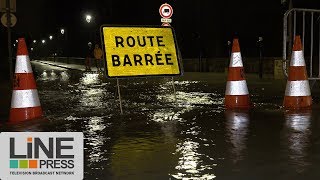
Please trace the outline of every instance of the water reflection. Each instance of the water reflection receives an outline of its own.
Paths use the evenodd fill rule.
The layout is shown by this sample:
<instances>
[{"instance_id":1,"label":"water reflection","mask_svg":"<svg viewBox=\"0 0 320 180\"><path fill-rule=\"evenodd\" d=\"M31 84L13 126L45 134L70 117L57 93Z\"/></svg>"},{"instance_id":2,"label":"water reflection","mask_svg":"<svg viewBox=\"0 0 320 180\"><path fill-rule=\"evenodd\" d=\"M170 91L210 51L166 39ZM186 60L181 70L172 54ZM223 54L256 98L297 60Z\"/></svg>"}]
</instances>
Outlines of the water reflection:
<instances>
[{"instance_id":1,"label":"water reflection","mask_svg":"<svg viewBox=\"0 0 320 180\"><path fill-rule=\"evenodd\" d=\"M100 108L102 107L104 103L103 98L103 89L89 89L87 90L82 90L82 94L80 100L79 100L81 105L85 107L89 107Z\"/></svg>"},{"instance_id":2,"label":"water reflection","mask_svg":"<svg viewBox=\"0 0 320 180\"><path fill-rule=\"evenodd\" d=\"M180 143L177 144L177 146L176 153L182 155L179 159L178 164L175 168L178 172L174 174L171 174L171 176L177 179L191 180L196 179L213 179L217 176L211 173L212 169L217 165L213 163L208 165L207 161L211 162L213 158L208 157L207 158L205 154L202 154L198 152L201 145L197 142L196 142L189 138L187 138L184 142ZM209 160L204 160L207 159Z\"/></svg>"},{"instance_id":3,"label":"water reflection","mask_svg":"<svg viewBox=\"0 0 320 180\"><path fill-rule=\"evenodd\" d=\"M70 77L68 73L65 71L61 72L61 73L60 77L61 75L60 80L63 81L68 81Z\"/></svg>"},{"instance_id":4,"label":"water reflection","mask_svg":"<svg viewBox=\"0 0 320 180\"><path fill-rule=\"evenodd\" d=\"M175 111L171 109L160 109L152 115L151 120L152 121L158 122L161 126L161 129L167 138L166 140L174 140L175 138L175 132L177 131L176 124L183 118L179 117L182 112L180 111Z\"/></svg>"},{"instance_id":5,"label":"water reflection","mask_svg":"<svg viewBox=\"0 0 320 180\"><path fill-rule=\"evenodd\" d=\"M218 98L219 94L212 93L192 92L188 92L178 91L177 93L176 91L177 102L179 105L184 107L200 105L219 105L223 104L223 98ZM163 100L167 102L174 102L174 95L172 94L158 94L157 97L158 100ZM214 97L216 98L211 98Z\"/></svg>"},{"instance_id":6,"label":"water reflection","mask_svg":"<svg viewBox=\"0 0 320 180\"><path fill-rule=\"evenodd\" d=\"M190 89L199 88L200 81L175 81L176 88L180 90L176 92L177 104L181 107L192 107L200 105L222 105L224 99L222 95L218 93L212 92L214 93L210 93L195 91L191 91L190 93ZM161 83L158 87L164 92L162 92L157 95L157 99L162 101L169 102L173 102L175 101L175 97L173 93L172 84L171 80L166 82L167 83Z\"/></svg>"},{"instance_id":7,"label":"water reflection","mask_svg":"<svg viewBox=\"0 0 320 180\"><path fill-rule=\"evenodd\" d=\"M294 165L295 166L297 171L300 172L300 171L304 171L307 165L308 166L309 164L307 158L308 152L307 152L310 141L309 137L311 134L310 125L311 127L311 111L307 111L303 112L286 112L285 115L286 123L286 127L288 131L289 155L290 160Z\"/></svg>"},{"instance_id":8,"label":"water reflection","mask_svg":"<svg viewBox=\"0 0 320 180\"><path fill-rule=\"evenodd\" d=\"M82 94L79 101L80 101L81 105L82 106L86 107L90 106L89 107L101 108L103 106L104 100L103 102L104 92L105 91L102 87L102 85L96 86L93 88L90 86L100 84L99 74L85 73L84 72L84 76L80 79L80 85L79 85L82 90L81 89Z\"/></svg>"},{"instance_id":9,"label":"water reflection","mask_svg":"<svg viewBox=\"0 0 320 180\"><path fill-rule=\"evenodd\" d=\"M41 73L40 78L42 80L48 80L48 74L46 70L45 70Z\"/></svg>"},{"instance_id":10,"label":"water reflection","mask_svg":"<svg viewBox=\"0 0 320 180\"><path fill-rule=\"evenodd\" d=\"M50 80L52 81L58 79L58 77L54 70L52 70L50 74Z\"/></svg>"},{"instance_id":11,"label":"water reflection","mask_svg":"<svg viewBox=\"0 0 320 180\"><path fill-rule=\"evenodd\" d=\"M168 174L177 179L212 179L216 176L205 171L210 171L215 164L206 163L205 159L209 159L209 163L212 159L206 155L199 152L200 145L201 146L199 142L196 142L190 138L188 138L183 142L178 142L176 145L176 151L172 152L174 156L178 156L180 158L176 161L179 163L175 166L175 173ZM151 120L157 122L161 125L161 129L166 137L166 142L171 142L176 143L177 141L175 134L177 131L177 123L179 122L181 123L186 121L179 116L192 109L188 108L185 108L179 110L169 109L165 109L159 110L155 112ZM201 128L193 123L193 125L191 128L184 132L186 135L197 136L201 132ZM199 140L204 142L202 145L207 147L209 145L206 138L199 138Z\"/></svg>"},{"instance_id":12,"label":"water reflection","mask_svg":"<svg viewBox=\"0 0 320 180\"><path fill-rule=\"evenodd\" d=\"M214 148L214 144L211 144L208 139L205 138L208 136L203 136L203 130L201 126L197 125L196 121L196 117L192 118L192 122L188 122L182 118L178 118L179 122L184 124L185 122L188 127L189 128L180 133L185 135L187 137L181 142L177 143L176 148L174 155L178 155L179 159L175 168L175 172L170 175L176 179L187 179L185 180L192 179L214 179L216 176L212 173L212 169L217 165L214 160L209 154L203 152L210 152ZM187 108L180 112L183 114L191 108Z\"/></svg>"},{"instance_id":13,"label":"water reflection","mask_svg":"<svg viewBox=\"0 0 320 180\"><path fill-rule=\"evenodd\" d=\"M48 72L45 70L44 69L42 73L41 73L39 78L41 79L39 80L45 81L49 81L47 80L52 81L54 81L58 79L59 79L59 77L55 71L53 70L50 71L52 72ZM65 74L60 74L64 76L61 80L65 80L66 72L62 72Z\"/></svg>"},{"instance_id":14,"label":"water reflection","mask_svg":"<svg viewBox=\"0 0 320 180\"><path fill-rule=\"evenodd\" d=\"M87 137L86 137L88 141L87 144L89 145L90 149L88 149L89 154L88 156L89 166L90 166L96 162L99 162L103 160L102 156L103 156L104 151L102 148L104 144L104 141L109 137L104 137L102 133L101 132L109 125L103 122L103 117L99 117L95 116L94 117L90 117L88 121L85 126L85 132Z\"/></svg>"},{"instance_id":15,"label":"water reflection","mask_svg":"<svg viewBox=\"0 0 320 180\"><path fill-rule=\"evenodd\" d=\"M236 163L241 160L243 159L245 150L246 150L247 146L247 138L249 123L249 116L248 112L244 111L240 112L234 111L226 111L225 116L226 114L226 127L230 142L233 145L230 149L233 157L232 158L233 162Z\"/></svg>"},{"instance_id":16,"label":"water reflection","mask_svg":"<svg viewBox=\"0 0 320 180\"><path fill-rule=\"evenodd\" d=\"M84 73L82 78L80 80L81 84L86 85L88 85L100 83L99 74L95 73Z\"/></svg>"},{"instance_id":17,"label":"water reflection","mask_svg":"<svg viewBox=\"0 0 320 180\"><path fill-rule=\"evenodd\" d=\"M177 85L182 85L187 87L191 85L195 84L195 85L200 83L200 81L174 81L174 84ZM171 85L172 82L167 82L167 85Z\"/></svg>"}]
</instances>

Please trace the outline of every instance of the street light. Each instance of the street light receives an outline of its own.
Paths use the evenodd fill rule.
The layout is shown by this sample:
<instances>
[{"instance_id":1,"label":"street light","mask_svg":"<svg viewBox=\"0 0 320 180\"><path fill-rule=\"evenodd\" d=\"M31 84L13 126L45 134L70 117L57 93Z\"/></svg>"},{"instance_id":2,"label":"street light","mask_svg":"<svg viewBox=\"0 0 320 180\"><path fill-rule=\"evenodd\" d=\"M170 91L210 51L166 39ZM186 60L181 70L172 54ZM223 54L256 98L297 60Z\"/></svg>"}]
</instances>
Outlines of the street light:
<instances>
[{"instance_id":1,"label":"street light","mask_svg":"<svg viewBox=\"0 0 320 180\"><path fill-rule=\"evenodd\" d=\"M257 43L259 50L259 78L262 79L263 75L263 68L262 53L263 41L263 37L259 36L258 39Z\"/></svg>"},{"instance_id":2,"label":"street light","mask_svg":"<svg viewBox=\"0 0 320 180\"><path fill-rule=\"evenodd\" d=\"M228 40L227 42L228 50L228 56L232 55L231 54L231 43L232 45L231 41Z\"/></svg>"},{"instance_id":3,"label":"street light","mask_svg":"<svg viewBox=\"0 0 320 180\"><path fill-rule=\"evenodd\" d=\"M38 41L34 40L33 39L33 43L36 43Z\"/></svg>"},{"instance_id":4,"label":"street light","mask_svg":"<svg viewBox=\"0 0 320 180\"><path fill-rule=\"evenodd\" d=\"M63 36L65 32L65 30L66 29L62 28L61 27L60 32Z\"/></svg>"},{"instance_id":5,"label":"street light","mask_svg":"<svg viewBox=\"0 0 320 180\"><path fill-rule=\"evenodd\" d=\"M50 34L49 39L52 40L53 38L52 34L51 36Z\"/></svg>"},{"instance_id":6,"label":"street light","mask_svg":"<svg viewBox=\"0 0 320 180\"><path fill-rule=\"evenodd\" d=\"M42 42L42 44L45 44L46 42L47 41L43 39Z\"/></svg>"},{"instance_id":7,"label":"street light","mask_svg":"<svg viewBox=\"0 0 320 180\"><path fill-rule=\"evenodd\" d=\"M87 14L85 18L85 20L88 22L86 23L90 23L92 19L92 16L88 14Z\"/></svg>"}]
</instances>

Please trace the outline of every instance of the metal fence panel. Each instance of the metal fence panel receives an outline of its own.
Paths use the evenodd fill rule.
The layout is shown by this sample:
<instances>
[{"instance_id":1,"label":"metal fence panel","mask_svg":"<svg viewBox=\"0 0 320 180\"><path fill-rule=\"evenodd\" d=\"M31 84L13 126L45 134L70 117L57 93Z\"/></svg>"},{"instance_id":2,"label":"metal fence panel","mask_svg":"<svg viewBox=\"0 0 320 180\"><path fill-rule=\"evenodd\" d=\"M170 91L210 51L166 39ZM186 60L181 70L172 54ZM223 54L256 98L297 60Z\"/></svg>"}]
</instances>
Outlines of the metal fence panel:
<instances>
[{"instance_id":1,"label":"metal fence panel","mask_svg":"<svg viewBox=\"0 0 320 180\"><path fill-rule=\"evenodd\" d=\"M294 8L289 10L284 14L283 23L283 71L286 77L288 75L287 73L288 69L289 57L291 54L292 47L294 38L296 35L300 35L302 40L303 49L306 61L306 65L309 66L308 70L309 75L309 79L320 80L320 14L320 10L312 9L302 9ZM315 50L318 45L318 51ZM318 31L319 33L314 33Z\"/></svg>"}]
</instances>

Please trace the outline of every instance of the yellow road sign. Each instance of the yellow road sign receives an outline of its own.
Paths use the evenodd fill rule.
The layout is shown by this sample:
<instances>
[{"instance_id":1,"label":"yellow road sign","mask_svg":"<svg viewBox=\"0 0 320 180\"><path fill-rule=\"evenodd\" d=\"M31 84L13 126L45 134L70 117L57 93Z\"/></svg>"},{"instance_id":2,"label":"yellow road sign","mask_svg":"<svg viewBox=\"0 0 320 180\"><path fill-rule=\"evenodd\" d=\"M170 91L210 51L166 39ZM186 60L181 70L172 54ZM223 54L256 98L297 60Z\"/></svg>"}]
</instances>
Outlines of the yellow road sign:
<instances>
[{"instance_id":1,"label":"yellow road sign","mask_svg":"<svg viewBox=\"0 0 320 180\"><path fill-rule=\"evenodd\" d=\"M146 76L166 76L181 75L180 58L173 28L169 27L128 27L116 26L118 27L110 26L102 26L101 31L105 58L106 62L107 76L111 78L114 77L123 77Z\"/></svg>"}]
</instances>

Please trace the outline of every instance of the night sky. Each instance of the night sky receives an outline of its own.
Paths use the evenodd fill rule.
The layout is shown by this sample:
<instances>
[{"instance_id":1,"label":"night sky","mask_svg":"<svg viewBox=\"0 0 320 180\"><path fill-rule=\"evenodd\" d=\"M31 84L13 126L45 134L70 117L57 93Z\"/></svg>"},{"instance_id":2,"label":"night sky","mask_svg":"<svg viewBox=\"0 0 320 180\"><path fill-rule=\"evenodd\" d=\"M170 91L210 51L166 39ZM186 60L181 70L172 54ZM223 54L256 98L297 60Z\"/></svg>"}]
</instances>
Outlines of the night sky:
<instances>
[{"instance_id":1,"label":"night sky","mask_svg":"<svg viewBox=\"0 0 320 180\"><path fill-rule=\"evenodd\" d=\"M87 42L89 41L100 43L99 28L101 24L154 25L161 25L160 18L158 10L161 4L166 2L173 6L174 10L172 27L175 29L183 58L198 57L200 50L205 57L226 57L228 53L227 41L236 36L240 37L240 43L243 56L251 57L258 56L257 46L256 42L259 36L264 37L264 56L281 56L282 42L282 17L287 7L281 4L281 0L226 0L222 1L206 0L138 0L134 1L130 0L79 0L75 1L59 0L22 0L17 2L17 11L16 15L18 19L17 25L13 29L13 39L23 36L27 38L30 43L34 39L39 40L43 38L48 39L49 34L56 35L61 27L66 28L67 41L61 45L57 41L54 46L68 46L68 53L63 55L80 57L84 57ZM293 0L294 7L320 9L320 0ZM1 25L1 47L1 56L6 56L6 29ZM86 13L92 14L94 18L91 24L86 23L84 17Z\"/></svg>"}]
</instances>

